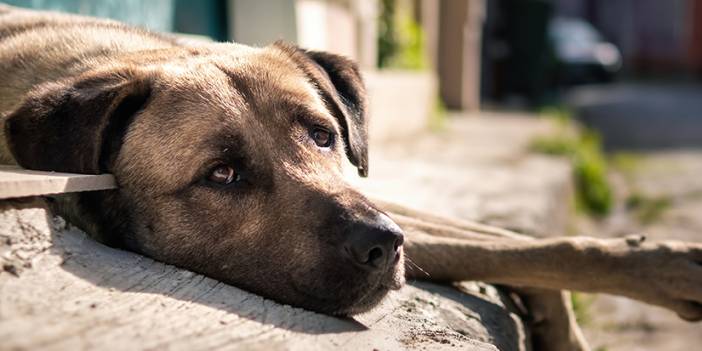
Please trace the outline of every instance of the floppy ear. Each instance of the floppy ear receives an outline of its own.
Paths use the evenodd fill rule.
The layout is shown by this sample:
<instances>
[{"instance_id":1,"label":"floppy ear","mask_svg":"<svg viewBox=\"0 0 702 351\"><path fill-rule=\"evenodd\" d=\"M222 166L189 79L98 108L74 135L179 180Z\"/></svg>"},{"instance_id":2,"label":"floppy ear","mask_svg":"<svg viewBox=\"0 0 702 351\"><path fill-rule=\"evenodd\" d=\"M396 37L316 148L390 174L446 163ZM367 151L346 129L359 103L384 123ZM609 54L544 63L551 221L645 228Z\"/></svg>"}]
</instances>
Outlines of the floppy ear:
<instances>
[{"instance_id":1,"label":"floppy ear","mask_svg":"<svg viewBox=\"0 0 702 351\"><path fill-rule=\"evenodd\" d=\"M30 92L18 108L6 117L4 127L8 146L18 164L28 169L95 174L109 172L112 164L121 146L124 135L133 117L147 103L151 90L150 80L142 74L129 70L116 72L89 73L72 80L44 85Z\"/></svg>"},{"instance_id":2,"label":"floppy ear","mask_svg":"<svg viewBox=\"0 0 702 351\"><path fill-rule=\"evenodd\" d=\"M324 52L304 50L292 45L276 42L275 46L288 53L313 81L324 99L328 107L337 119L343 130L343 136L347 149L347 155L352 164L357 167L359 175L366 177L368 173L368 166L367 105L365 88L357 65L352 61L342 56Z\"/></svg>"}]
</instances>

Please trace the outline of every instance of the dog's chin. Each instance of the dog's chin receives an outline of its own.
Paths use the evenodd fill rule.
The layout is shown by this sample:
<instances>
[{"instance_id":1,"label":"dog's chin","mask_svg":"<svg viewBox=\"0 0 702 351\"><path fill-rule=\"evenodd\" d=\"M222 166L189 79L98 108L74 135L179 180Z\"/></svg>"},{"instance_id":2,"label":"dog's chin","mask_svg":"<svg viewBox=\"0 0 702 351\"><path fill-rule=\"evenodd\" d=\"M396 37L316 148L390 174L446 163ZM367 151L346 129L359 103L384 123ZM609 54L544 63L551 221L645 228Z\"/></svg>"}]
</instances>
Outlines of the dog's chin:
<instances>
[{"instance_id":1,"label":"dog's chin","mask_svg":"<svg viewBox=\"0 0 702 351\"><path fill-rule=\"evenodd\" d=\"M338 316L351 316L367 312L379 305L391 290L399 290L405 283L404 260L400 259L394 267L384 274L363 283L365 285L362 289L358 289L358 286L346 288L341 288L340 293L331 295L319 296L309 290L303 290L298 287L295 288L299 293L305 297L305 302L299 306L313 311ZM359 292L352 295L344 294L350 290L355 290Z\"/></svg>"},{"instance_id":2,"label":"dog's chin","mask_svg":"<svg viewBox=\"0 0 702 351\"><path fill-rule=\"evenodd\" d=\"M361 299L354 304L351 305L344 308L340 308L331 314L339 316L351 316L368 312L380 304L388 295L391 290L399 290L404 283L404 278L401 283L390 285L380 285L375 290L371 291Z\"/></svg>"}]
</instances>

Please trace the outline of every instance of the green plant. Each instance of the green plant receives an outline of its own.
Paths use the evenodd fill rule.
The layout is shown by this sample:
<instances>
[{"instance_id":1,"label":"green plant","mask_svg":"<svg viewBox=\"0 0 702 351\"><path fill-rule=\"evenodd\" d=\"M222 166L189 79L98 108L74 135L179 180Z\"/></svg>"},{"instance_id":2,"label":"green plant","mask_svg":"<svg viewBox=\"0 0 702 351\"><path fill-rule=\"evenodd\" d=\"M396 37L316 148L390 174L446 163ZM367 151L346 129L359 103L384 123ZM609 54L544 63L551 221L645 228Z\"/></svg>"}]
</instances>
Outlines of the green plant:
<instances>
[{"instance_id":1,"label":"green plant","mask_svg":"<svg viewBox=\"0 0 702 351\"><path fill-rule=\"evenodd\" d=\"M576 207L594 216L603 216L609 213L613 204L612 190L607 177L607 163L602 150L599 136L595 132L576 128L566 113L561 110L554 110L557 112L546 116L554 119L558 127L558 133L550 136L540 137L532 141L530 148L533 151L545 154L568 157L572 161L576 188Z\"/></svg>"},{"instance_id":2,"label":"green plant","mask_svg":"<svg viewBox=\"0 0 702 351\"><path fill-rule=\"evenodd\" d=\"M399 69L422 70L428 67L425 50L425 36L420 24L415 21L412 15L412 7L411 3L407 1L391 0L383 0L379 24L378 51L378 66L381 68L392 68Z\"/></svg>"},{"instance_id":3,"label":"green plant","mask_svg":"<svg viewBox=\"0 0 702 351\"><path fill-rule=\"evenodd\" d=\"M435 132L440 132L446 130L447 109L441 98L437 95L435 99L434 105L429 117L428 124L429 130Z\"/></svg>"},{"instance_id":4,"label":"green plant","mask_svg":"<svg viewBox=\"0 0 702 351\"><path fill-rule=\"evenodd\" d=\"M632 175L636 172L640 170L642 161L641 156L634 153L626 152L618 152L610 157L610 163L617 171L621 172L628 177Z\"/></svg>"},{"instance_id":5,"label":"green plant","mask_svg":"<svg viewBox=\"0 0 702 351\"><path fill-rule=\"evenodd\" d=\"M571 294L571 302L576 319L577 323L582 326L587 324L591 322L591 316L589 312L589 308L592 304L594 299L595 298L591 295L581 293L573 292Z\"/></svg>"},{"instance_id":6,"label":"green plant","mask_svg":"<svg viewBox=\"0 0 702 351\"><path fill-rule=\"evenodd\" d=\"M560 128L569 128L572 123L572 111L566 107L560 106L548 105L546 106L541 106L538 112L539 116L543 118L547 118L552 120L556 122Z\"/></svg>"},{"instance_id":7,"label":"green plant","mask_svg":"<svg viewBox=\"0 0 702 351\"><path fill-rule=\"evenodd\" d=\"M397 50L398 44L395 38L396 34L395 23L395 0L381 0L381 9L378 26L378 66L382 68L387 66L390 59L395 53Z\"/></svg>"},{"instance_id":8,"label":"green plant","mask_svg":"<svg viewBox=\"0 0 702 351\"><path fill-rule=\"evenodd\" d=\"M588 132L582 135L574 156L575 160L574 162L576 178L576 184L581 196L580 198L590 213L600 216L608 214L612 208L613 200L611 187L607 178L607 164L602 152L600 140L596 133Z\"/></svg>"}]
</instances>

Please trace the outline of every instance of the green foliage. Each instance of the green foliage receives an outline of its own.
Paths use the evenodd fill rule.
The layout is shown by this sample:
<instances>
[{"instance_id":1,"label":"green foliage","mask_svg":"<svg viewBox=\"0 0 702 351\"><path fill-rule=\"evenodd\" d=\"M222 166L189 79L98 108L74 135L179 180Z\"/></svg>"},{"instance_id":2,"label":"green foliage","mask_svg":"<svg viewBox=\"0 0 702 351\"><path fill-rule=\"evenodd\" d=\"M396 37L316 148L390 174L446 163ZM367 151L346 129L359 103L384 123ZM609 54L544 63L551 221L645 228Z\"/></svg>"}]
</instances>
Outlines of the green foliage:
<instances>
[{"instance_id":1,"label":"green foliage","mask_svg":"<svg viewBox=\"0 0 702 351\"><path fill-rule=\"evenodd\" d=\"M634 192L626 199L626 205L628 209L634 211L639 221L644 224L649 224L654 222L661 218L665 211L671 207L672 203L671 199L669 197L663 196L652 197L647 195Z\"/></svg>"},{"instance_id":2,"label":"green foliage","mask_svg":"<svg viewBox=\"0 0 702 351\"><path fill-rule=\"evenodd\" d=\"M410 3L406 1L390 0L383 0L379 24L378 53L378 66L381 68L392 68L397 69L420 70L426 69L428 65L425 52L425 39L423 31L420 25L413 19Z\"/></svg>"},{"instance_id":3,"label":"green foliage","mask_svg":"<svg viewBox=\"0 0 702 351\"><path fill-rule=\"evenodd\" d=\"M572 123L572 111L564 107L560 106L554 106L550 105L548 106L542 106L538 112L539 116L553 120L561 129L566 128L570 128Z\"/></svg>"},{"instance_id":4,"label":"green foliage","mask_svg":"<svg viewBox=\"0 0 702 351\"><path fill-rule=\"evenodd\" d=\"M581 293L573 292L571 294L571 301L573 309L576 319L577 323L582 326L586 325L591 322L591 317L589 313L589 308L594 300L593 296Z\"/></svg>"},{"instance_id":5,"label":"green foliage","mask_svg":"<svg viewBox=\"0 0 702 351\"><path fill-rule=\"evenodd\" d=\"M554 118L560 126L558 134L534 139L531 144L531 151L552 155L569 157L573 165L576 188L576 199L578 208L594 216L603 216L609 213L613 204L612 190L607 178L607 163L602 150L599 136L594 132L585 130L579 132L572 124L567 116L567 112L560 111L556 114L548 116Z\"/></svg>"},{"instance_id":6,"label":"green foliage","mask_svg":"<svg viewBox=\"0 0 702 351\"><path fill-rule=\"evenodd\" d=\"M381 3L382 7L378 25L378 66L382 68L387 66L390 59L398 50L398 44L395 38L395 0L382 0Z\"/></svg>"},{"instance_id":7,"label":"green foliage","mask_svg":"<svg viewBox=\"0 0 702 351\"><path fill-rule=\"evenodd\" d=\"M629 178L633 176L641 167L642 160L640 156L636 154L627 152L619 152L610 157L610 163L613 167L613 168L622 173Z\"/></svg>"},{"instance_id":8,"label":"green foliage","mask_svg":"<svg viewBox=\"0 0 702 351\"><path fill-rule=\"evenodd\" d=\"M582 203L587 209L592 214L600 216L608 214L612 207L613 200L611 188L607 178L607 164L602 152L599 137L593 133L584 133L582 136L574 154L574 162L577 187L580 193Z\"/></svg>"},{"instance_id":9,"label":"green foliage","mask_svg":"<svg viewBox=\"0 0 702 351\"><path fill-rule=\"evenodd\" d=\"M668 196L663 195L659 196L652 196L642 192L632 185L631 193L627 198L625 204L627 209L633 213L641 224L650 224L659 220L672 205L672 199ZM637 184L633 181L636 173L646 167L645 161L642 156L634 153L621 152L614 155L610 158L610 164L628 180L632 184Z\"/></svg>"},{"instance_id":10,"label":"green foliage","mask_svg":"<svg viewBox=\"0 0 702 351\"><path fill-rule=\"evenodd\" d=\"M433 109L430 114L428 122L428 126L431 131L436 132L440 132L446 129L447 108L438 94L435 98L435 101Z\"/></svg>"}]
</instances>

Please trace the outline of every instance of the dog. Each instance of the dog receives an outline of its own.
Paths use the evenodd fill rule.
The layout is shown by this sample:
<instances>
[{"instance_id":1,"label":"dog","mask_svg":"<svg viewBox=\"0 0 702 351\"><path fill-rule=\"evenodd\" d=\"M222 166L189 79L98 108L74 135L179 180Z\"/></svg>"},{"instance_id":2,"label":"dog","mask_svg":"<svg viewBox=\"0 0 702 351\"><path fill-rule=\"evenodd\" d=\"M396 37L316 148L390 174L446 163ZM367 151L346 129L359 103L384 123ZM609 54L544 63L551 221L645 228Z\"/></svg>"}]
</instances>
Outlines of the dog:
<instances>
[{"instance_id":1,"label":"dog","mask_svg":"<svg viewBox=\"0 0 702 351\"><path fill-rule=\"evenodd\" d=\"M433 216L379 200L370 200L345 182L341 168L347 158L362 177L368 175L366 96L361 76L354 62L334 54L306 50L279 42L260 49L232 43L185 43L175 37L150 32L111 21L63 14L23 10L3 5L0 9L0 110L3 126L0 138L0 161L31 169L92 174L112 173L120 187L116 190L61 195L52 205L56 211L103 243L132 251L203 274L283 303L333 315L350 315L365 312L377 305L391 290L400 288L408 277L446 282L476 280L503 285L517 293L533 316L534 341L540 350L587 350L563 289L618 294L670 309L688 321L702 320L702 245L682 242L646 242L642 238L606 239L575 237L537 239L469 222ZM414 262L405 267L405 255Z\"/></svg>"}]
</instances>

